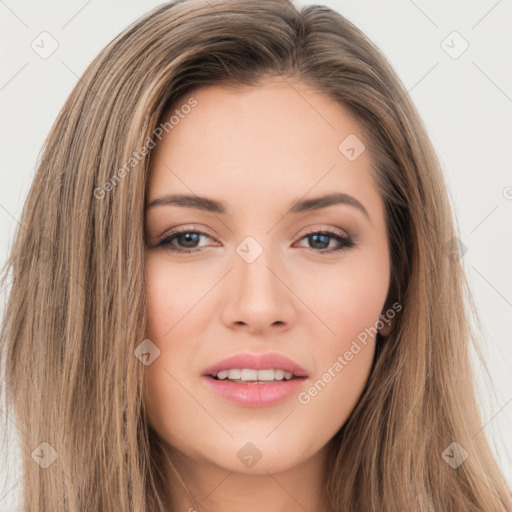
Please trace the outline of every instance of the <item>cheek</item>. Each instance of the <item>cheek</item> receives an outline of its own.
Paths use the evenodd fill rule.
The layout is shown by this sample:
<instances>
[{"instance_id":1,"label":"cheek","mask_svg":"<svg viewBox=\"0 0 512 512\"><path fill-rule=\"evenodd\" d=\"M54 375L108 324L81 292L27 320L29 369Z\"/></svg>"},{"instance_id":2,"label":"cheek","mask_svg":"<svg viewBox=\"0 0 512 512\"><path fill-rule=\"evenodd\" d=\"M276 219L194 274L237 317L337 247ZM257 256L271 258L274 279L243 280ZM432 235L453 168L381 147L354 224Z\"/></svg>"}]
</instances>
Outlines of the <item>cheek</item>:
<instances>
[{"instance_id":1,"label":"cheek","mask_svg":"<svg viewBox=\"0 0 512 512\"><path fill-rule=\"evenodd\" d=\"M145 269L146 296L147 308L146 337L157 347L160 352L158 356L149 366L145 367L144 401L149 421L158 432L162 430L168 431L166 410L170 404L169 399L178 395L168 392L174 388L173 370L169 363L174 359L182 357L176 352L177 346L172 352L172 357L166 340L170 340L181 327L179 320L185 314L184 307L185 300L176 300L177 295L183 299L182 279L179 272L172 272L165 271L165 265L150 253L146 254Z\"/></svg>"},{"instance_id":2,"label":"cheek","mask_svg":"<svg viewBox=\"0 0 512 512\"><path fill-rule=\"evenodd\" d=\"M372 255L368 258L358 255L333 272L332 268L323 270L324 274L318 274L303 288L308 290L308 304L318 315L325 327L310 333L310 337L315 340L315 377L308 388L298 397L300 402L312 415L314 410L320 419L325 413L331 415L331 427L341 426L346 420L355 406L365 386L370 373L375 351L375 341L379 320L388 291L389 281L389 263L383 252L379 258ZM329 284L323 287L319 286L322 281Z\"/></svg>"},{"instance_id":3,"label":"cheek","mask_svg":"<svg viewBox=\"0 0 512 512\"><path fill-rule=\"evenodd\" d=\"M193 322L195 326L205 316L198 314L200 303L205 294L215 283L215 277L207 266L201 270L198 266L191 270L187 265L171 264L164 255L149 252L146 257L145 272L147 307L147 315L146 336L151 339L165 341L186 335L186 329ZM191 344L195 341L191 339Z\"/></svg>"},{"instance_id":4,"label":"cheek","mask_svg":"<svg viewBox=\"0 0 512 512\"><path fill-rule=\"evenodd\" d=\"M360 272L354 271L340 276L338 280L331 280L331 291L327 296L318 294L316 299L320 316L330 330L322 329L322 335L315 345L316 372L308 387L299 394L298 401L302 407L304 417L316 418L309 427L327 437L332 436L345 423L359 400L369 378L375 352L375 341L377 325L387 293L387 275L383 272Z\"/></svg>"},{"instance_id":5,"label":"cheek","mask_svg":"<svg viewBox=\"0 0 512 512\"><path fill-rule=\"evenodd\" d=\"M159 355L149 366L145 367L144 401L149 422L156 431L170 443L179 442L174 436L176 432L187 431L190 419L197 416L197 407L182 386L189 387L185 380L189 375L189 370L194 367L194 357L203 342L197 332L202 332L211 320L208 315L201 314L201 299L214 283L211 269L198 272L192 271L178 264L171 265L165 256L150 253L146 256L145 273L147 308L146 337L160 349Z\"/></svg>"},{"instance_id":6,"label":"cheek","mask_svg":"<svg viewBox=\"0 0 512 512\"><path fill-rule=\"evenodd\" d=\"M323 322L323 327L316 329L316 337L311 331L311 339L316 339L319 343L314 348L324 348L331 352L333 348L342 349L367 328L374 326L379 319L389 289L389 262L385 251L364 251L349 253L342 261L332 265L317 266L314 271L296 268L295 290L299 296L304 297L304 301L315 316Z\"/></svg>"},{"instance_id":7,"label":"cheek","mask_svg":"<svg viewBox=\"0 0 512 512\"><path fill-rule=\"evenodd\" d=\"M372 276L367 273L358 274L356 271L347 275L341 276L338 281L332 280L330 293L323 297L318 297L318 301L324 303L322 317L334 333L330 338L337 338L342 345L348 340L354 338L365 329L375 325L381 313L388 289L386 280L385 282L377 276Z\"/></svg>"}]
</instances>

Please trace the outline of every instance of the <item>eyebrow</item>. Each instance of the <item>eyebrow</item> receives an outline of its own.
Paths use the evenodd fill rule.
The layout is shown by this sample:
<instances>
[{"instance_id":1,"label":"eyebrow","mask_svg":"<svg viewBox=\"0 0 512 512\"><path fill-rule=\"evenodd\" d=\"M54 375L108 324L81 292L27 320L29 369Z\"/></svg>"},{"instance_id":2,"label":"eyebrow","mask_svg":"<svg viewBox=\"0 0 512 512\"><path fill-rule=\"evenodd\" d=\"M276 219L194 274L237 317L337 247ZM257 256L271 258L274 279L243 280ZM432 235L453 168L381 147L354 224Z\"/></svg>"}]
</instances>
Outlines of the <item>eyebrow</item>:
<instances>
[{"instance_id":1,"label":"eyebrow","mask_svg":"<svg viewBox=\"0 0 512 512\"><path fill-rule=\"evenodd\" d=\"M164 206L173 205L196 209L219 214L226 214L227 210L224 203L209 198L193 195L176 194L162 196L155 199L146 206L146 210L158 206ZM370 220L369 214L362 204L354 197L344 193L333 193L318 197L294 202L287 213L297 214L322 209L333 205L344 204L357 208Z\"/></svg>"}]
</instances>

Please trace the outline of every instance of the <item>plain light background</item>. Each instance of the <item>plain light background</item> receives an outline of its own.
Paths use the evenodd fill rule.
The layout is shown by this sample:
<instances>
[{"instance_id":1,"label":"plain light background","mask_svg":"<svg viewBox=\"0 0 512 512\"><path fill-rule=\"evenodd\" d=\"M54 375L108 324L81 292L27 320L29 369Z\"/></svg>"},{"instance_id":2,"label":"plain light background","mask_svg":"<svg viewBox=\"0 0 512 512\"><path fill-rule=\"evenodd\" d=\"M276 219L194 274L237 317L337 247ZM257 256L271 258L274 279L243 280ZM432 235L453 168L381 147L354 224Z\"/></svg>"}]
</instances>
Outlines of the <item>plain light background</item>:
<instances>
[{"instance_id":1,"label":"plain light background","mask_svg":"<svg viewBox=\"0 0 512 512\"><path fill-rule=\"evenodd\" d=\"M407 88L425 123L441 161L459 224L461 241L467 249L463 259L486 333L481 345L495 385L496 397L492 396L483 381L479 380L485 431L508 480L512 485L512 267L511 219L512 215L512 20L512 0L455 1L397 0L383 2L376 0L295 1L296 6L322 4L335 9L355 24L382 50ZM130 23L161 3L153 1L81 1L73 0L49 2L0 0L0 264L4 264L34 173L38 153L66 98L96 54ZM5 510L14 505L21 481L13 455L8 467L7 454L0 454L0 482L9 475L8 493L0 496L0 509ZM44 59L31 47L41 40L41 32L48 32L58 45L56 52ZM16 449L14 426L12 449Z\"/></svg>"}]
</instances>

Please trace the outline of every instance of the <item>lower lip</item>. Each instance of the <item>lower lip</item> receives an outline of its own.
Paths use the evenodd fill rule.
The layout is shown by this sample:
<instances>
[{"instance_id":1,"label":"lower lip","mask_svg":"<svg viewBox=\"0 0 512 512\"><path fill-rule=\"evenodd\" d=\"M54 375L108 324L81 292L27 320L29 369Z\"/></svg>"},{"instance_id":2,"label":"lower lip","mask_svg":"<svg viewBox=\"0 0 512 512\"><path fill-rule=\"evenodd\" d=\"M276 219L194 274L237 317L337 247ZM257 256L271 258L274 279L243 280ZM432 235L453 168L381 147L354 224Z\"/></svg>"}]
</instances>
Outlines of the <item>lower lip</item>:
<instances>
[{"instance_id":1,"label":"lower lip","mask_svg":"<svg viewBox=\"0 0 512 512\"><path fill-rule=\"evenodd\" d=\"M272 405L283 401L293 395L298 393L304 384L305 378L296 378L288 380L245 384L221 380L217 380L209 376L205 376L206 381L213 391L223 398L238 405L248 407L263 407Z\"/></svg>"}]
</instances>

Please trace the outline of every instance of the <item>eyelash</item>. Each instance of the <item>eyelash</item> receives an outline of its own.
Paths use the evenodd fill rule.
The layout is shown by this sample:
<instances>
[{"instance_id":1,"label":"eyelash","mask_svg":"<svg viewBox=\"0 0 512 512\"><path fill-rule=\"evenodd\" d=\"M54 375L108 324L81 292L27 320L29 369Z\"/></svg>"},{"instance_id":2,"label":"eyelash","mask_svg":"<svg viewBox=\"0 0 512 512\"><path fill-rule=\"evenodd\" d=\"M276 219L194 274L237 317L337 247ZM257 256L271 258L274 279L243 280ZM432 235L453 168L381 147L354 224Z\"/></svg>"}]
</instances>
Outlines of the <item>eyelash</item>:
<instances>
[{"instance_id":1,"label":"eyelash","mask_svg":"<svg viewBox=\"0 0 512 512\"><path fill-rule=\"evenodd\" d=\"M179 255L183 255L200 252L201 248L188 249L178 248L170 244L181 235L191 233L205 236L211 238L208 234L200 231L188 229L179 229L163 237L159 242L156 247L161 247L165 250L173 252ZM340 235L339 233L329 230L320 230L307 233L299 240L315 235L327 236L336 239L341 244L338 248L320 250L313 248L306 248L321 254L330 254L349 249L355 246L355 244L350 237Z\"/></svg>"}]
</instances>

